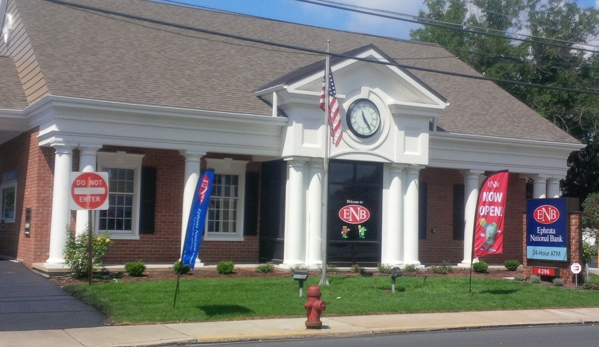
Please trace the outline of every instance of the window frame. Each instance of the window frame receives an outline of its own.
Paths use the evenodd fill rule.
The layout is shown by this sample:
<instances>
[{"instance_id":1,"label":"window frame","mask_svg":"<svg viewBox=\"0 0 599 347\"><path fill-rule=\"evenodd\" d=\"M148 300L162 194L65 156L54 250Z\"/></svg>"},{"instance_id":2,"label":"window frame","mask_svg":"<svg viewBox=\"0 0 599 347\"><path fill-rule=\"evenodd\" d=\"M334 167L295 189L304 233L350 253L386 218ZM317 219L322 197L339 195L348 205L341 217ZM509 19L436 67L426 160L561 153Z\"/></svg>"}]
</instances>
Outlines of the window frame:
<instances>
[{"instance_id":1,"label":"window frame","mask_svg":"<svg viewBox=\"0 0 599 347\"><path fill-rule=\"evenodd\" d=\"M144 155L138 154L132 154L120 151L116 152L97 152L97 171L100 172L106 169L134 169L134 187L132 213L131 231L122 231L112 230L104 231L99 229L99 214L97 214L94 224L98 234L109 234L112 239L135 240L139 240L139 223L141 183L141 173L142 163Z\"/></svg>"},{"instance_id":2,"label":"window frame","mask_svg":"<svg viewBox=\"0 0 599 347\"><path fill-rule=\"evenodd\" d=\"M7 223L15 223L17 215L17 181L0 184L0 219ZM3 210L4 206L4 190L14 188L13 214L13 218L6 218L2 217Z\"/></svg>"},{"instance_id":3,"label":"window frame","mask_svg":"<svg viewBox=\"0 0 599 347\"><path fill-rule=\"evenodd\" d=\"M234 160L230 158L219 159L211 158L206 158L207 168L211 168L215 170L215 175L219 174L228 175L238 175L238 189L236 219L236 232L208 232L208 217L206 218L204 238L205 241L244 241L244 224L245 202L245 194L246 166L249 161Z\"/></svg>"}]
</instances>

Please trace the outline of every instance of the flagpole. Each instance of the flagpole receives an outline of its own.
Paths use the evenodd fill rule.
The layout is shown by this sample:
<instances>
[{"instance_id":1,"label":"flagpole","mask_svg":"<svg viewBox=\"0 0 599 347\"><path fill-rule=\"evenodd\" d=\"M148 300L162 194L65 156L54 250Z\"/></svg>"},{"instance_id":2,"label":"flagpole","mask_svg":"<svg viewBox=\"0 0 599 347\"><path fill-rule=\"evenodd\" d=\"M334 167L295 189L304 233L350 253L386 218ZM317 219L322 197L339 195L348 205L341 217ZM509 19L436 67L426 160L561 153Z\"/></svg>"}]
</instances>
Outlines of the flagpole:
<instances>
[{"instance_id":1,"label":"flagpole","mask_svg":"<svg viewBox=\"0 0 599 347\"><path fill-rule=\"evenodd\" d=\"M325 120L325 139L324 168L323 183L322 228L321 232L322 248L322 273L319 285L329 286L329 282L327 276L327 221L328 215L327 211L328 203L328 161L330 149L330 142L332 139L330 135L329 114L329 83L330 76L329 73L330 69L329 62L329 56L327 53L325 60ZM328 54L330 41L328 39L326 51Z\"/></svg>"}]
</instances>

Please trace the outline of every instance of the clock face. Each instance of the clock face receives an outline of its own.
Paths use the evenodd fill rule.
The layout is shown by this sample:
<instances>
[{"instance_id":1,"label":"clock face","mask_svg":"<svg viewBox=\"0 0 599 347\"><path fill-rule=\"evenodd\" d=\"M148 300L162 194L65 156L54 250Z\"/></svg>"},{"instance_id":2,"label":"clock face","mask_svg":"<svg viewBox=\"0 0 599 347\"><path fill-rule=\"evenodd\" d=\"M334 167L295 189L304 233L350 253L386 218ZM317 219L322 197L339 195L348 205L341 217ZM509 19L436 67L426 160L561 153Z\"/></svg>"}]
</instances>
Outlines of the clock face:
<instances>
[{"instance_id":1,"label":"clock face","mask_svg":"<svg viewBox=\"0 0 599 347\"><path fill-rule=\"evenodd\" d=\"M381 119L380 114L376 106L370 101L366 99L359 99L352 103L347 113L347 123L351 131L357 136L363 138L367 138L372 136L376 133L380 126Z\"/></svg>"}]
</instances>

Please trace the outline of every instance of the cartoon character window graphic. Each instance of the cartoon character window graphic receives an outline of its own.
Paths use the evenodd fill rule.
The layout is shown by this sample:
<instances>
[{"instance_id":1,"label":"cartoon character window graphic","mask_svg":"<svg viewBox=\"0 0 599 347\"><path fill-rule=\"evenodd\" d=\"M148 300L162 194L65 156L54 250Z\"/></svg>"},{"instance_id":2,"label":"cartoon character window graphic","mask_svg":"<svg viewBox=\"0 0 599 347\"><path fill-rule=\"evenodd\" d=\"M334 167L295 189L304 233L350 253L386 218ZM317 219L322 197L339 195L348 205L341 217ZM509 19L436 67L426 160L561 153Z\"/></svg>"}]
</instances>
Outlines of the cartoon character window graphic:
<instances>
[{"instance_id":1,"label":"cartoon character window graphic","mask_svg":"<svg viewBox=\"0 0 599 347\"><path fill-rule=\"evenodd\" d=\"M362 225L358 225L359 238L365 238L365 233L367 229L363 226Z\"/></svg>"},{"instance_id":2,"label":"cartoon character window graphic","mask_svg":"<svg viewBox=\"0 0 599 347\"><path fill-rule=\"evenodd\" d=\"M347 226L343 226L341 233L343 239L344 237L344 239L348 238L348 236L349 228Z\"/></svg>"},{"instance_id":3,"label":"cartoon character window graphic","mask_svg":"<svg viewBox=\"0 0 599 347\"><path fill-rule=\"evenodd\" d=\"M489 225L484 217L479 221L479 225L485 229L485 233L481 233L481 237L485 237L485 242L482 246L482 249L491 252L496 251L491 247L494 245L495 241L496 234L500 233L502 231L497 229L497 223L494 222Z\"/></svg>"}]
</instances>

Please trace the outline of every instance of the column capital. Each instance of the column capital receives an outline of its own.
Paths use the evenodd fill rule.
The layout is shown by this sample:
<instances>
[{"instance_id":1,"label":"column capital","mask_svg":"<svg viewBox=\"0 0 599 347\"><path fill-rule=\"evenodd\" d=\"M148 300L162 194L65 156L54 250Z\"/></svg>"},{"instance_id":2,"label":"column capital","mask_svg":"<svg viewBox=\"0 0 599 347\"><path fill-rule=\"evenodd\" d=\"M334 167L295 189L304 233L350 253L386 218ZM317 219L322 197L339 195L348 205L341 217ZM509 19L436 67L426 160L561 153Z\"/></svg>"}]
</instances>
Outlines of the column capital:
<instances>
[{"instance_id":1,"label":"column capital","mask_svg":"<svg viewBox=\"0 0 599 347\"><path fill-rule=\"evenodd\" d=\"M78 148L81 156L82 155L96 155L96 154L100 148L101 150L102 146L100 145L79 145Z\"/></svg>"},{"instance_id":2,"label":"column capital","mask_svg":"<svg viewBox=\"0 0 599 347\"><path fill-rule=\"evenodd\" d=\"M301 164L308 162L312 158L300 156L294 156L292 157L287 157L282 159L285 161L291 163L303 163Z\"/></svg>"},{"instance_id":3,"label":"column capital","mask_svg":"<svg viewBox=\"0 0 599 347\"><path fill-rule=\"evenodd\" d=\"M308 162L311 170L322 170L324 167L324 163L322 159L320 160L311 160Z\"/></svg>"},{"instance_id":4,"label":"column capital","mask_svg":"<svg viewBox=\"0 0 599 347\"><path fill-rule=\"evenodd\" d=\"M195 158L202 159L200 158L206 155L206 151L188 150L179 150L180 154L186 158L186 160Z\"/></svg>"},{"instance_id":5,"label":"column capital","mask_svg":"<svg viewBox=\"0 0 599 347\"><path fill-rule=\"evenodd\" d=\"M395 175L403 173L405 169L409 167L409 165L401 163L393 163L391 164L390 165L390 173Z\"/></svg>"},{"instance_id":6,"label":"column capital","mask_svg":"<svg viewBox=\"0 0 599 347\"><path fill-rule=\"evenodd\" d=\"M466 178L474 176L478 176L484 174L485 171L481 169L463 169L458 171Z\"/></svg>"},{"instance_id":7,"label":"column capital","mask_svg":"<svg viewBox=\"0 0 599 347\"><path fill-rule=\"evenodd\" d=\"M78 146L76 144L58 143L54 143L50 146L55 149L56 154L72 153L73 149L74 149Z\"/></svg>"},{"instance_id":8,"label":"column capital","mask_svg":"<svg viewBox=\"0 0 599 347\"><path fill-rule=\"evenodd\" d=\"M412 165L407 165L405 168L406 172L409 174L417 174L420 170L424 169L424 166Z\"/></svg>"}]
</instances>

